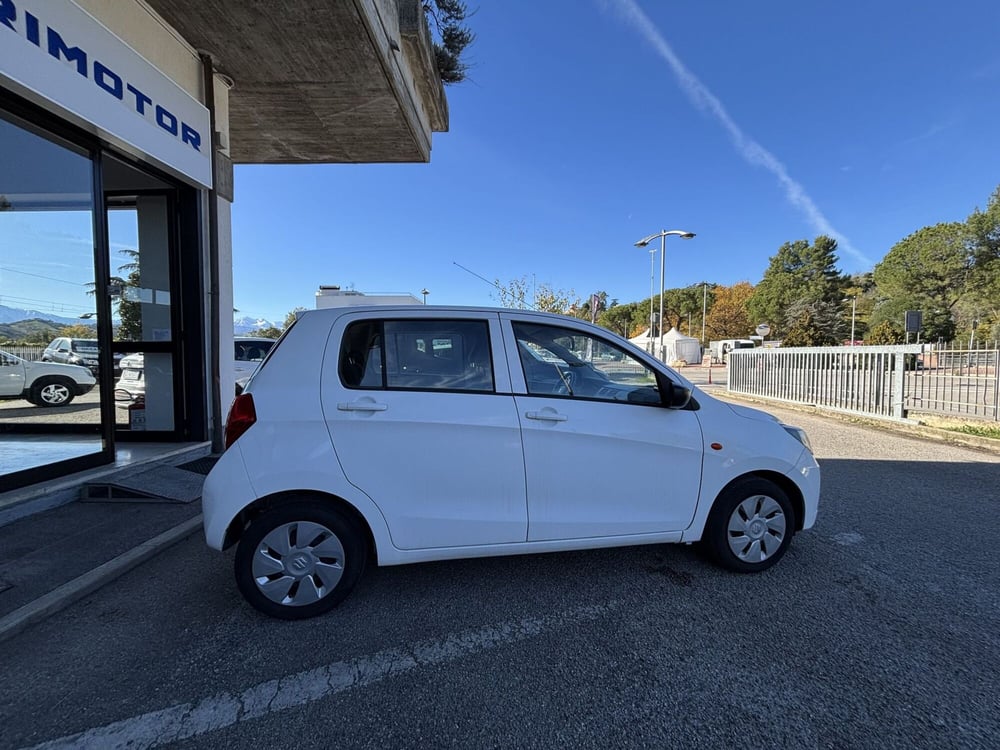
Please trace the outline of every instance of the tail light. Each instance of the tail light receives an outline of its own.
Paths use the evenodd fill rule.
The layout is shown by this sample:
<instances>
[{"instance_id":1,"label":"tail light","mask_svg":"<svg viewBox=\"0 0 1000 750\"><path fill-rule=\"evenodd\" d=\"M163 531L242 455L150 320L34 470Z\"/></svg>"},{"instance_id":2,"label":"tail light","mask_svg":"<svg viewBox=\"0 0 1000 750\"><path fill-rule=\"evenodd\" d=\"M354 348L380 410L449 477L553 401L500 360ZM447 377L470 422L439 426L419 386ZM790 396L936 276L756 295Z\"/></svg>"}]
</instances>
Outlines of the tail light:
<instances>
[{"instance_id":1,"label":"tail light","mask_svg":"<svg viewBox=\"0 0 1000 750\"><path fill-rule=\"evenodd\" d=\"M229 413L225 430L225 448L227 449L256 422L256 414L252 393L243 393L234 400Z\"/></svg>"}]
</instances>

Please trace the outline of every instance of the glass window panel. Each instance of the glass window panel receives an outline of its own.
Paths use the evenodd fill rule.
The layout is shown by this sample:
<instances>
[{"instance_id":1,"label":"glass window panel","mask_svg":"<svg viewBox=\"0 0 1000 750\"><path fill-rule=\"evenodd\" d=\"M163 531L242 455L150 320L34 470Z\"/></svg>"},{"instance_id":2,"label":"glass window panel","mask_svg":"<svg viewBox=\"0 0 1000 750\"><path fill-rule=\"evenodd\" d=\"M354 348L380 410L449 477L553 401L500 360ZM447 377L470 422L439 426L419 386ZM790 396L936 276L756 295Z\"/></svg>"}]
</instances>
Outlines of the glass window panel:
<instances>
[{"instance_id":1,"label":"glass window panel","mask_svg":"<svg viewBox=\"0 0 1000 750\"><path fill-rule=\"evenodd\" d=\"M534 395L546 395L656 405L661 404L655 372L628 353L603 339L574 330L545 325L514 323L513 327L528 393Z\"/></svg>"},{"instance_id":2,"label":"glass window panel","mask_svg":"<svg viewBox=\"0 0 1000 750\"><path fill-rule=\"evenodd\" d=\"M0 475L102 451L100 393L96 385L97 351L92 161L82 151L47 138L30 126L0 113L0 249L0 351L4 352L0 390ZM57 339L63 339L62 351L46 350Z\"/></svg>"}]
</instances>

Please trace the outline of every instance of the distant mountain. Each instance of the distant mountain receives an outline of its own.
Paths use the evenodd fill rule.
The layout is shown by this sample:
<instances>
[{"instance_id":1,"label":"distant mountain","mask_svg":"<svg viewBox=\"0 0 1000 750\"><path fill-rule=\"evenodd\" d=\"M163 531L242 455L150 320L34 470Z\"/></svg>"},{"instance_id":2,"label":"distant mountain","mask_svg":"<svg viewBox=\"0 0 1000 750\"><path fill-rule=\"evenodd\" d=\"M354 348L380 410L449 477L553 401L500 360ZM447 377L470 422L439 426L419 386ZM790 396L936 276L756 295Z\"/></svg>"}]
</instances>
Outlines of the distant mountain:
<instances>
[{"instance_id":1,"label":"distant mountain","mask_svg":"<svg viewBox=\"0 0 1000 750\"><path fill-rule=\"evenodd\" d=\"M281 325L277 323L260 318L256 319L245 316L234 320L234 335L245 335L251 331L265 328L274 327L280 329Z\"/></svg>"},{"instance_id":2,"label":"distant mountain","mask_svg":"<svg viewBox=\"0 0 1000 750\"><path fill-rule=\"evenodd\" d=\"M31 320L39 320L53 323L59 327L78 324L86 323L77 317L64 317L40 311L21 309L0 305L0 324L8 324Z\"/></svg>"},{"instance_id":3,"label":"distant mountain","mask_svg":"<svg viewBox=\"0 0 1000 750\"><path fill-rule=\"evenodd\" d=\"M36 319L31 320L23 320L7 324L0 323L0 340L9 341L34 340L34 341L54 339L63 328L63 325Z\"/></svg>"}]
</instances>

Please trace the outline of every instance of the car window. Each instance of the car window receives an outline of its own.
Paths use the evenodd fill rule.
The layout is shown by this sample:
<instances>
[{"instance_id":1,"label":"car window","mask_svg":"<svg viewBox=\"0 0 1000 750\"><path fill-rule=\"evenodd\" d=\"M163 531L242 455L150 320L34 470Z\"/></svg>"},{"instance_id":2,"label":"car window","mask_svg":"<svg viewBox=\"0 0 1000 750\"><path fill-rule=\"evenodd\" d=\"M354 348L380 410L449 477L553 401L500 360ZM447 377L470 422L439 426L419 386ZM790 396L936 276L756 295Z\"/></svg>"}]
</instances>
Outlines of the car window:
<instances>
[{"instance_id":1,"label":"car window","mask_svg":"<svg viewBox=\"0 0 1000 750\"><path fill-rule=\"evenodd\" d=\"M262 361L268 352L274 346L274 341L235 341L235 361L256 362Z\"/></svg>"},{"instance_id":2,"label":"car window","mask_svg":"<svg viewBox=\"0 0 1000 750\"><path fill-rule=\"evenodd\" d=\"M615 345L599 337L575 330L546 325L514 322L513 328L528 394L655 405L661 404L656 373L642 362Z\"/></svg>"},{"instance_id":3,"label":"car window","mask_svg":"<svg viewBox=\"0 0 1000 750\"><path fill-rule=\"evenodd\" d=\"M490 392L495 388L488 325L486 321L464 320L369 320L355 323L348 327L341 345L339 372L345 386L353 388L374 388Z\"/></svg>"}]
</instances>

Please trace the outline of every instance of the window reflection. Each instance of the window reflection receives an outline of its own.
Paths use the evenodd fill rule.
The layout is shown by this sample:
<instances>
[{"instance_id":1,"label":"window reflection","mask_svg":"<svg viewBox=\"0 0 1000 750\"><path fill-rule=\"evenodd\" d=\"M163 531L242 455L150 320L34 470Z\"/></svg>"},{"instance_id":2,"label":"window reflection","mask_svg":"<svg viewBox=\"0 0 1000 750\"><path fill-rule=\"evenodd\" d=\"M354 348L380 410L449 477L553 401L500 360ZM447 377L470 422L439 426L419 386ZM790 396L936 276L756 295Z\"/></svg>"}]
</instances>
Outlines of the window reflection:
<instances>
[{"instance_id":1,"label":"window reflection","mask_svg":"<svg viewBox=\"0 0 1000 750\"><path fill-rule=\"evenodd\" d=\"M97 363L93 192L93 164L84 152L48 138L29 125L0 113L0 245L4 249L0 259L0 475L102 451L100 393L96 383Z\"/></svg>"}]
</instances>

